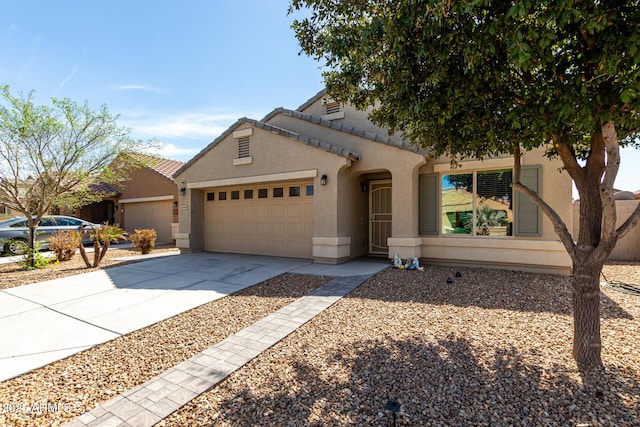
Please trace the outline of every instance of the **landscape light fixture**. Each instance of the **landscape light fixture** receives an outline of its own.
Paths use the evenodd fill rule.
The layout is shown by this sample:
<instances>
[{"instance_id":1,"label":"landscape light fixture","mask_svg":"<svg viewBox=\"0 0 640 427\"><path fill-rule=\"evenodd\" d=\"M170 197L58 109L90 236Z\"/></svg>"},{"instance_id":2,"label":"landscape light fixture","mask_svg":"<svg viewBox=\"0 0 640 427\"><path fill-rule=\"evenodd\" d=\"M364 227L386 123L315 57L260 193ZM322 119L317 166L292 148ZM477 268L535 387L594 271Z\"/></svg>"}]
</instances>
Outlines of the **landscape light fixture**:
<instances>
[{"instance_id":1,"label":"landscape light fixture","mask_svg":"<svg viewBox=\"0 0 640 427\"><path fill-rule=\"evenodd\" d=\"M396 416L397 412L399 412L401 407L401 403L392 400L388 400L385 406L385 409L391 411L393 414L394 427L396 426Z\"/></svg>"},{"instance_id":2,"label":"landscape light fixture","mask_svg":"<svg viewBox=\"0 0 640 427\"><path fill-rule=\"evenodd\" d=\"M322 185L326 185L327 183L327 179L328 179L326 174L324 175L322 175L320 179L320 184Z\"/></svg>"}]
</instances>

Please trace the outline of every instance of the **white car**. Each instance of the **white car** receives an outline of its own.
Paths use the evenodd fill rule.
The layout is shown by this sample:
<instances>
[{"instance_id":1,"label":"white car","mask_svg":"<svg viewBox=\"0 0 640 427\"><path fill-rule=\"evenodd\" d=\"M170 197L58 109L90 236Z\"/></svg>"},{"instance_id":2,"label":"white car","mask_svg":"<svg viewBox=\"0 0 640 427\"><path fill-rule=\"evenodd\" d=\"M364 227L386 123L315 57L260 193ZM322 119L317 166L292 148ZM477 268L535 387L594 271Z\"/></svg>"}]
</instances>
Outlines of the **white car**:
<instances>
[{"instance_id":1,"label":"white car","mask_svg":"<svg viewBox=\"0 0 640 427\"><path fill-rule=\"evenodd\" d=\"M80 230L84 232L83 243L84 244L93 242L88 233L92 228L101 227L101 225L93 223L73 217L54 215L52 216L43 216L40 221L36 229L36 241L39 242L39 248L44 249L48 249L48 242L51 234L60 231ZM28 248L28 235L29 231L26 217L17 217L0 222L0 251L10 255L22 255L26 253Z\"/></svg>"}]
</instances>

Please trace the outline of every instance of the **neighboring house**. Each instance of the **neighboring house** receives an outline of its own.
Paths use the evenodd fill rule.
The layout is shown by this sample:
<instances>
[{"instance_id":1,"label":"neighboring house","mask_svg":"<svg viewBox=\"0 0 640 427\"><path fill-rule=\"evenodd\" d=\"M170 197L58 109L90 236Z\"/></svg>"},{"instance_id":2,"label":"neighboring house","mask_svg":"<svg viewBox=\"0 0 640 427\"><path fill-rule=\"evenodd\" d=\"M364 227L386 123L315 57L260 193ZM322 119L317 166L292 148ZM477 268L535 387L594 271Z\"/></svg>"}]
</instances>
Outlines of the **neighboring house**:
<instances>
[{"instance_id":1,"label":"neighboring house","mask_svg":"<svg viewBox=\"0 0 640 427\"><path fill-rule=\"evenodd\" d=\"M23 215L19 212L13 210L4 204L0 202L0 220L7 218L10 218L15 216L19 216Z\"/></svg>"},{"instance_id":2,"label":"neighboring house","mask_svg":"<svg viewBox=\"0 0 640 427\"><path fill-rule=\"evenodd\" d=\"M156 230L158 242L171 242L174 238L178 220L178 187L171 176L185 163L177 161L151 156L146 156L145 162L150 166L134 170L131 174L129 179L118 188L110 186L97 186L95 191L111 192L116 194L99 202L75 210L77 217L97 223L107 222L118 225L132 234L136 229L151 228Z\"/></svg>"},{"instance_id":3,"label":"neighboring house","mask_svg":"<svg viewBox=\"0 0 640 427\"><path fill-rule=\"evenodd\" d=\"M640 226L636 226L621 239L617 243L614 249L607 260L611 261L640 261ZM620 226L635 210L640 203L640 199L636 199L635 193L640 193L640 191L635 192L615 190L617 222L616 226ZM574 222L573 231L575 237L579 230L580 206L580 201L578 200L573 203L574 213Z\"/></svg>"},{"instance_id":4,"label":"neighboring house","mask_svg":"<svg viewBox=\"0 0 640 427\"><path fill-rule=\"evenodd\" d=\"M513 158L500 158L484 161L464 160L452 171L449 159L431 157L428 152L386 132L369 121L366 113L334 102L322 91L295 111L278 108L261 120L241 118L173 175L180 188L179 230L176 236L176 245L185 251L213 251L309 258L317 262L336 263L364 255L376 255L393 258L396 253L403 258L420 257L422 261L458 265L487 265L524 270L569 273L571 263L551 224L528 198L510 189ZM522 181L541 194L572 229L571 179L567 173L559 173L560 160L548 160L540 150L523 155Z\"/></svg>"}]
</instances>

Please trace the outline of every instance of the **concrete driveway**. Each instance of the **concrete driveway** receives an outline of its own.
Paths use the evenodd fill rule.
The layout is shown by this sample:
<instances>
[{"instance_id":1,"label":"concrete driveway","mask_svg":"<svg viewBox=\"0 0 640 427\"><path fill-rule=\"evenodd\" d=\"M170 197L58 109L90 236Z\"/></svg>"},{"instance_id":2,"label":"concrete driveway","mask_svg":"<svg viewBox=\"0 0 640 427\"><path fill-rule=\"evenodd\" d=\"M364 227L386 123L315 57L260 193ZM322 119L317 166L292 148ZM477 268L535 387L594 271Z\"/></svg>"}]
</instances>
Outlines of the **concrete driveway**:
<instances>
[{"instance_id":1,"label":"concrete driveway","mask_svg":"<svg viewBox=\"0 0 640 427\"><path fill-rule=\"evenodd\" d=\"M157 322L286 272L335 276L351 276L374 273L388 266L388 262L377 260L355 261L335 266L315 264L310 260L216 253L196 253L159 257L132 264L4 290L0 291L0 330L4 332L0 349L0 382L11 378Z\"/></svg>"}]
</instances>

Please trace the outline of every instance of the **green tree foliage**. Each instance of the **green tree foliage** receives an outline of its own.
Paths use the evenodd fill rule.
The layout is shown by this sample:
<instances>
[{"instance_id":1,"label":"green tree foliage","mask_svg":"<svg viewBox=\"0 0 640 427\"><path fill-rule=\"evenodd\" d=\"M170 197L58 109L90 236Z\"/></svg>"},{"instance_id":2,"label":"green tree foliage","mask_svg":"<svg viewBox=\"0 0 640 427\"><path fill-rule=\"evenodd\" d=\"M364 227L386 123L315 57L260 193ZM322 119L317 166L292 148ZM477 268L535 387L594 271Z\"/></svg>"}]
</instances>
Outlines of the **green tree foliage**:
<instances>
[{"instance_id":1,"label":"green tree foliage","mask_svg":"<svg viewBox=\"0 0 640 427\"><path fill-rule=\"evenodd\" d=\"M624 236L638 220L640 208L617 229L613 187L620 163L620 146L636 145L640 126L640 3L636 0L575 1L405 0L291 0L290 12L304 10L306 17L295 20L293 27L303 52L323 62L328 92L333 98L371 111L370 118L378 125L401 133L415 144L428 148L435 156L448 155L455 161L468 157L480 158L508 153L514 156L514 188L528 195L552 221L558 235L572 259L574 280L574 356L581 367L602 366L599 313L599 276L603 264L620 237ZM549 156L558 156L575 183L581 198L580 233L573 237L560 217L542 198L519 182L521 152L544 146Z\"/></svg>"},{"instance_id":2,"label":"green tree foliage","mask_svg":"<svg viewBox=\"0 0 640 427\"><path fill-rule=\"evenodd\" d=\"M26 216L31 233L30 245L32 249L34 232L42 216L54 208L72 208L95 202L112 195L94 191L94 185L101 183L116 184L125 180L132 169L140 166L140 161L134 156L118 156L123 153L143 151L154 144L131 140L129 130L117 124L118 115L111 115L105 105L95 112L86 103L80 104L68 99L51 99L51 106L35 105L32 100L33 91L26 96L17 97L11 94L9 86L0 86L0 202Z\"/></svg>"}]
</instances>

